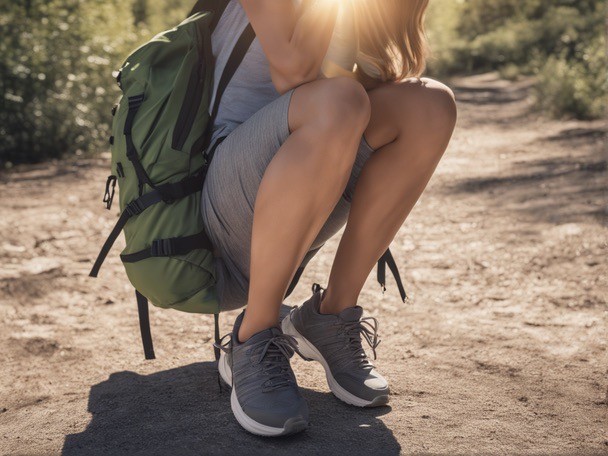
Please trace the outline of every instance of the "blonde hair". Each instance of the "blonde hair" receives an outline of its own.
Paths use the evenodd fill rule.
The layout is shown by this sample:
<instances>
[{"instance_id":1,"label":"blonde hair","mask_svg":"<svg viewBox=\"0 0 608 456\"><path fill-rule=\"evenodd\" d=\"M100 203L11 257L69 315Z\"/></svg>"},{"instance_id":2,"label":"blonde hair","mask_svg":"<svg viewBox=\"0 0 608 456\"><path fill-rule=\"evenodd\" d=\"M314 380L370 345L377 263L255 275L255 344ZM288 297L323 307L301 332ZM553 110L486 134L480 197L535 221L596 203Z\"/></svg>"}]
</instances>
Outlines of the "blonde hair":
<instances>
[{"instance_id":1,"label":"blonde hair","mask_svg":"<svg viewBox=\"0 0 608 456\"><path fill-rule=\"evenodd\" d=\"M410 77L419 77L425 69L428 49L424 26L424 16L430 0L354 0L352 3L357 30L359 51L356 60L357 68L356 72L361 76L383 81L397 81Z\"/></svg>"},{"instance_id":2,"label":"blonde hair","mask_svg":"<svg viewBox=\"0 0 608 456\"><path fill-rule=\"evenodd\" d=\"M425 69L428 50L424 26L424 16L430 0L343 0L342 7L351 9L349 16L354 22L356 41L356 51L354 76L361 80L397 81L410 77L419 77ZM318 2L322 4L324 0L300 0L300 5L305 9ZM337 21L334 39L341 34L340 27L344 25ZM346 42L340 42L337 46L347 46Z\"/></svg>"}]
</instances>

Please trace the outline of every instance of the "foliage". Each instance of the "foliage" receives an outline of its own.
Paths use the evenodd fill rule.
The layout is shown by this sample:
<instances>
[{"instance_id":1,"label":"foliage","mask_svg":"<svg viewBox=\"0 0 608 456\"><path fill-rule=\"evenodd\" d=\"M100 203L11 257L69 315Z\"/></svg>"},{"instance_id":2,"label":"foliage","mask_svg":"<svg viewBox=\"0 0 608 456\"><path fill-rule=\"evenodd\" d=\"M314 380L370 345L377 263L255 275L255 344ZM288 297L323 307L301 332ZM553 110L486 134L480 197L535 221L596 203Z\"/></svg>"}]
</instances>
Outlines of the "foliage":
<instances>
[{"instance_id":1,"label":"foliage","mask_svg":"<svg viewBox=\"0 0 608 456\"><path fill-rule=\"evenodd\" d=\"M591 119L600 118L605 112L607 102L606 97L607 88L605 58L605 41L599 37L587 46L581 59L569 59L563 55L550 56L537 70L538 82L535 88L536 96L539 106L554 117L561 117L571 114L581 119Z\"/></svg>"},{"instance_id":2,"label":"foliage","mask_svg":"<svg viewBox=\"0 0 608 456\"><path fill-rule=\"evenodd\" d=\"M540 107L555 117L570 116L581 118L593 118L601 116L606 94L605 9L603 0L435 0L431 2L428 34L436 54L430 63L430 71L437 75L463 74L493 70L499 70L502 75L514 78L518 75L538 75L536 90Z\"/></svg>"},{"instance_id":3,"label":"foliage","mask_svg":"<svg viewBox=\"0 0 608 456\"><path fill-rule=\"evenodd\" d=\"M111 73L118 68L129 51L158 31L178 23L185 15L191 2L169 2L102 0L15 0L2 2L0 9L0 29L3 35L0 41L0 133L0 168L10 163L38 161L61 156L67 152L79 154L107 147L111 108L119 94Z\"/></svg>"},{"instance_id":4,"label":"foliage","mask_svg":"<svg viewBox=\"0 0 608 456\"><path fill-rule=\"evenodd\" d=\"M119 94L111 73L118 69L128 52L157 32L179 23L195 0L160 1L146 0L7 0L0 3L0 90L0 168L10 163L38 161L71 153L79 154L106 149L110 120L110 109ZM606 93L606 67L603 0L430 0L429 35L434 53L429 68L432 75L452 75L497 70L505 77L516 78L520 75L535 75L538 81L536 92L540 107L552 115L594 118L601 116Z\"/></svg>"}]
</instances>

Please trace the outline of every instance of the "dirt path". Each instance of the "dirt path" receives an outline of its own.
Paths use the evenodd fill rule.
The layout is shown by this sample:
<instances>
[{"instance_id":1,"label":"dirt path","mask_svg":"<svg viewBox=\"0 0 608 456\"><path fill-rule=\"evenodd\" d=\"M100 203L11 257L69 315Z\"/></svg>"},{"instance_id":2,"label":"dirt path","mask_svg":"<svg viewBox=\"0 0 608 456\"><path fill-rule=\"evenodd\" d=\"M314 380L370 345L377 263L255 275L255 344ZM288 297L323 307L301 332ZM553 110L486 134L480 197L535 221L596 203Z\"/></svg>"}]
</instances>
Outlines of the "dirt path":
<instances>
[{"instance_id":1,"label":"dirt path","mask_svg":"<svg viewBox=\"0 0 608 456\"><path fill-rule=\"evenodd\" d=\"M608 454L608 267L606 261L608 232L605 214L607 174L602 122L551 122L526 113L530 102L526 83L509 84L485 75L456 81L461 114L456 136L432 183L392 246L411 295L410 304L401 304L392 280L383 296L371 275L360 301L381 322L381 339L378 365L390 380L394 392L390 408L360 411L341 404L330 395L319 366L296 360L293 365L311 409L312 425L308 432L286 440L265 440L243 433L230 413L228 393L218 393L211 346L212 318L153 309L151 318L158 359L148 363L142 358L133 296L115 251L96 281L86 276L93 257L115 220L116 211L103 211L100 200L108 159L33 166L0 178L0 454L340 454L387 455L401 453ZM334 239L312 264L289 302L295 304L307 297L312 280L324 282L337 244ZM228 330L233 314L222 318L223 330Z\"/></svg>"}]
</instances>

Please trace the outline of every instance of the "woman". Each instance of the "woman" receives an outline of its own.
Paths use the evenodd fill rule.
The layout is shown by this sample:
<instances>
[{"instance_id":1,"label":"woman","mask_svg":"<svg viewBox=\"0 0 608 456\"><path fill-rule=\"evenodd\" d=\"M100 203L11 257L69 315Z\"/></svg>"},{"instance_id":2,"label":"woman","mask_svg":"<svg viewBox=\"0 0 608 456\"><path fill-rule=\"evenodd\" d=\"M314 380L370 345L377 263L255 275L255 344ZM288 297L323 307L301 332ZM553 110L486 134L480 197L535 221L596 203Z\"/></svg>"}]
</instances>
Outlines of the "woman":
<instances>
[{"instance_id":1,"label":"woman","mask_svg":"<svg viewBox=\"0 0 608 456\"><path fill-rule=\"evenodd\" d=\"M241 31L250 22L257 36L222 98L212 141L225 137L216 150L203 188L202 208L205 225L217 251L218 288L223 309L247 308L236 320L220 361L220 374L233 385L230 404L239 424L252 433L269 436L299 432L308 426L308 410L288 361L295 351L320 362L325 368L330 389L339 399L357 406L382 406L388 402L389 389L386 381L370 362L362 346L362 337L376 349L376 320L363 318L357 299L366 278L399 229L426 186L448 144L457 118L453 93L442 83L418 77L425 65L423 18L428 0L310 0L299 4L294 0L231 0L212 38L218 76ZM297 268L311 253L346 225L325 289L315 285L312 297L279 323L279 308ZM345 76L324 78L328 54L353 57L354 62L334 61ZM338 38L348 36L347 19L352 19L355 41L345 53L332 47ZM340 30L335 30L341 6L351 13L340 14Z\"/></svg>"}]
</instances>

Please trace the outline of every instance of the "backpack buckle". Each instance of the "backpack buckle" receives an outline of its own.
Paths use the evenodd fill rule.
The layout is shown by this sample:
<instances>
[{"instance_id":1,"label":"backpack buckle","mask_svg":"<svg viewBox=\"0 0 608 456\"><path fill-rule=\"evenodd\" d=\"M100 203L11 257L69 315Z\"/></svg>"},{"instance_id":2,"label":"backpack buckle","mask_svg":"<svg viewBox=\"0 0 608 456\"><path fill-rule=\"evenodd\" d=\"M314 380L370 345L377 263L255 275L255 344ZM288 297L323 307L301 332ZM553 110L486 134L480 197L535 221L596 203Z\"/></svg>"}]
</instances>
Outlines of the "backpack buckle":
<instances>
[{"instance_id":1,"label":"backpack buckle","mask_svg":"<svg viewBox=\"0 0 608 456\"><path fill-rule=\"evenodd\" d=\"M113 200L115 193L115 189L117 178L115 175L111 175L107 178L104 195L102 202L106 204L106 209L110 210L112 205Z\"/></svg>"},{"instance_id":2,"label":"backpack buckle","mask_svg":"<svg viewBox=\"0 0 608 456\"><path fill-rule=\"evenodd\" d=\"M162 200L165 204L169 205L173 204L176 200L176 199L170 196L166 195L162 195L162 191L161 194Z\"/></svg>"},{"instance_id":3,"label":"backpack buckle","mask_svg":"<svg viewBox=\"0 0 608 456\"><path fill-rule=\"evenodd\" d=\"M123 88L121 79L122 77L122 70L123 69L119 70L116 76L116 82L118 86L122 91Z\"/></svg>"},{"instance_id":4,"label":"backpack buckle","mask_svg":"<svg viewBox=\"0 0 608 456\"><path fill-rule=\"evenodd\" d=\"M172 256L174 253L173 245L172 244L171 239L160 239L158 240L153 240L150 251L152 257L161 257Z\"/></svg>"},{"instance_id":5,"label":"backpack buckle","mask_svg":"<svg viewBox=\"0 0 608 456\"><path fill-rule=\"evenodd\" d=\"M140 215L138 214L142 213L145 208L141 203L140 199L136 199L132 201L126 206L125 211L131 216Z\"/></svg>"}]
</instances>

